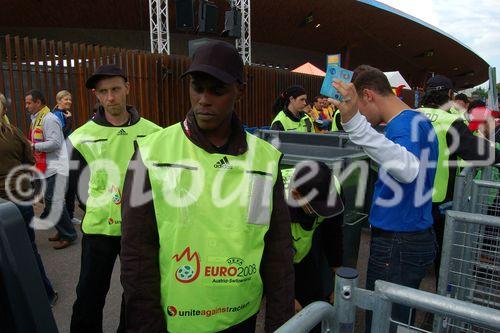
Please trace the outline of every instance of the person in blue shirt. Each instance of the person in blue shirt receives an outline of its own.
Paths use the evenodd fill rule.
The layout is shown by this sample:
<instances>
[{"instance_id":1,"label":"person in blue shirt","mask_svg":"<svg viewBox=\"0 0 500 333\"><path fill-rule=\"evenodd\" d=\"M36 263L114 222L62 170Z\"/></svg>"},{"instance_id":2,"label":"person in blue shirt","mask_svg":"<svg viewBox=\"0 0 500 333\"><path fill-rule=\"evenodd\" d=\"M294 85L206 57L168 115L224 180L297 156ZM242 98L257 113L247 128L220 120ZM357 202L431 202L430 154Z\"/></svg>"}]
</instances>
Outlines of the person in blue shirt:
<instances>
[{"instance_id":1,"label":"person in blue shirt","mask_svg":"<svg viewBox=\"0 0 500 333\"><path fill-rule=\"evenodd\" d=\"M336 80L334 85L343 97L342 101L336 100L331 101L340 109L342 125L352 142L362 147L369 157L380 165L379 176L375 186L369 220L371 227L370 255L368 264L366 288L373 291L376 280L383 280L418 289L420 284L433 262L437 251L432 214L432 193L438 156L438 143L431 122L419 112L413 110L394 94L386 77L381 70L362 64L354 71L353 82L348 84ZM391 318L407 324L410 317L410 308L394 304ZM377 132L372 128L383 122L386 123L385 135ZM370 332L371 312L367 311L366 331ZM396 329L395 324L391 331ZM410 322L415 322L413 317Z\"/></svg>"},{"instance_id":2,"label":"person in blue shirt","mask_svg":"<svg viewBox=\"0 0 500 333\"><path fill-rule=\"evenodd\" d=\"M72 104L72 96L70 92L66 90L60 90L56 95L56 100L57 104L52 111L56 116L60 122L62 127L64 139L71 133L71 119L72 115L70 111Z\"/></svg>"}]
</instances>

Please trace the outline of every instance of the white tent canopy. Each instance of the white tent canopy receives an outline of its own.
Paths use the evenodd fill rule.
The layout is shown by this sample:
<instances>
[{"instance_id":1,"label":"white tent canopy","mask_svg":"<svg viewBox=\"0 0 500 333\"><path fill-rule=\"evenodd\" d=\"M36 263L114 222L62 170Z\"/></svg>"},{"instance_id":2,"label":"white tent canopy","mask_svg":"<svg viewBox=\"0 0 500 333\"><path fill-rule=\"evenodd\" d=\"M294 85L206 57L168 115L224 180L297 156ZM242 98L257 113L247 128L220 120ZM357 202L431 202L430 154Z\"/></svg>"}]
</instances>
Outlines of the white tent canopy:
<instances>
[{"instance_id":1,"label":"white tent canopy","mask_svg":"<svg viewBox=\"0 0 500 333\"><path fill-rule=\"evenodd\" d=\"M400 73L399 71L393 71L389 72L384 73L388 79L391 86L391 87L396 88L402 85L403 85L405 90L406 89L411 90L410 86Z\"/></svg>"}]
</instances>

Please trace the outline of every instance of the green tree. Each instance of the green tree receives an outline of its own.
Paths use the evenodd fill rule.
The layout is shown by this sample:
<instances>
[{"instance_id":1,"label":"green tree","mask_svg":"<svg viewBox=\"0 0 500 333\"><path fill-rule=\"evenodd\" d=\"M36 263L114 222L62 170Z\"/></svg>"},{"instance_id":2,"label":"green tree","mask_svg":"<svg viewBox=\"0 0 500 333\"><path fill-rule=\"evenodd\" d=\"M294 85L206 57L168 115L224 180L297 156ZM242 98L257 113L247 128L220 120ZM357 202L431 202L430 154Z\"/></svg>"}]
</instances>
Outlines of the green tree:
<instances>
[{"instance_id":1,"label":"green tree","mask_svg":"<svg viewBox=\"0 0 500 333\"><path fill-rule=\"evenodd\" d=\"M479 87L472 91L471 95L473 98L477 98L485 100L488 96L488 90L484 88L480 87Z\"/></svg>"}]
</instances>

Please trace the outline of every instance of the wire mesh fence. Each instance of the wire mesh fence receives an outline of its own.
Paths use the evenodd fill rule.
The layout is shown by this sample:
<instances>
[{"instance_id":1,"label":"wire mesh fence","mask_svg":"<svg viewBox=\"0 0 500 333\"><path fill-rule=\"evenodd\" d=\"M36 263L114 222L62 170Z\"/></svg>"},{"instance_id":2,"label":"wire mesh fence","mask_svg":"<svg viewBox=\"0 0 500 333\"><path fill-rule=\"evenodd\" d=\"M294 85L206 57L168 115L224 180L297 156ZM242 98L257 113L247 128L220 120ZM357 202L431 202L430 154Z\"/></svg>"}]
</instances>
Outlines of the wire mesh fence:
<instances>
[{"instance_id":1,"label":"wire mesh fence","mask_svg":"<svg viewBox=\"0 0 500 333\"><path fill-rule=\"evenodd\" d=\"M472 213L448 211L443 244L443 249L438 293L456 299L468 302L500 311L500 217ZM486 328L465 323L458 319L450 320L441 318L436 324L440 332L478 332L483 333L496 332ZM474 181L474 193L471 198L473 210L480 206L476 201L481 197L486 200L487 196L478 196L480 192L487 193L477 186L493 182Z\"/></svg>"}]
</instances>

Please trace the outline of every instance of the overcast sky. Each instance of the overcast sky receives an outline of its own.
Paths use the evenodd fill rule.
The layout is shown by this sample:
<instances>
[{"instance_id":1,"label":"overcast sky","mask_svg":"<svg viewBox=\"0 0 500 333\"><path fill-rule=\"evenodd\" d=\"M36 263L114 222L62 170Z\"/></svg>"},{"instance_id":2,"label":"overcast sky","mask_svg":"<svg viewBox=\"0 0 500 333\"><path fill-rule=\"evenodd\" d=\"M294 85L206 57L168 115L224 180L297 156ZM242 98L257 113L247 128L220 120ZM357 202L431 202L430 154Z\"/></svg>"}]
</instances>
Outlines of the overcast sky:
<instances>
[{"instance_id":1,"label":"overcast sky","mask_svg":"<svg viewBox=\"0 0 500 333\"><path fill-rule=\"evenodd\" d=\"M411 15L428 23L442 30L460 41L473 50L491 65L497 69L497 83L500 76L500 0L377 0Z\"/></svg>"}]
</instances>

